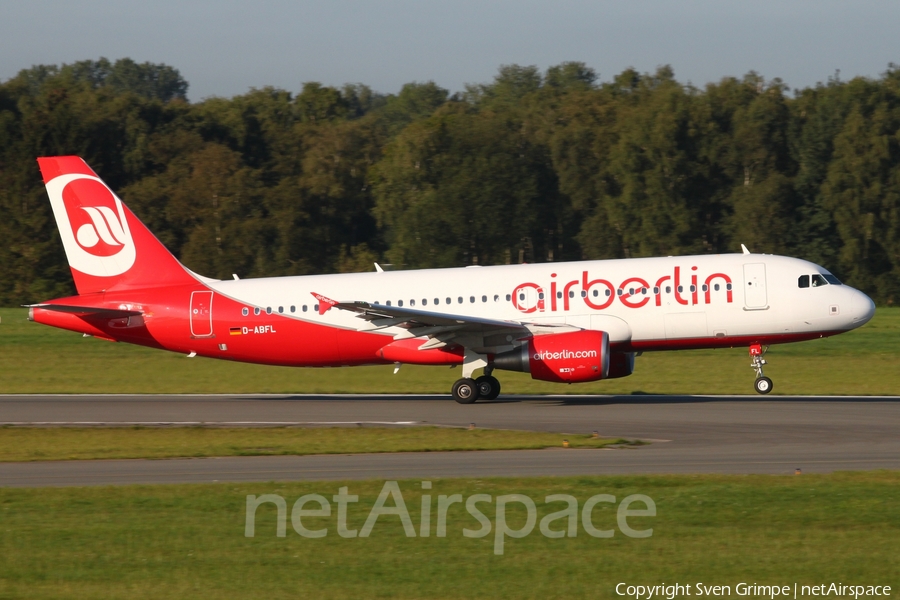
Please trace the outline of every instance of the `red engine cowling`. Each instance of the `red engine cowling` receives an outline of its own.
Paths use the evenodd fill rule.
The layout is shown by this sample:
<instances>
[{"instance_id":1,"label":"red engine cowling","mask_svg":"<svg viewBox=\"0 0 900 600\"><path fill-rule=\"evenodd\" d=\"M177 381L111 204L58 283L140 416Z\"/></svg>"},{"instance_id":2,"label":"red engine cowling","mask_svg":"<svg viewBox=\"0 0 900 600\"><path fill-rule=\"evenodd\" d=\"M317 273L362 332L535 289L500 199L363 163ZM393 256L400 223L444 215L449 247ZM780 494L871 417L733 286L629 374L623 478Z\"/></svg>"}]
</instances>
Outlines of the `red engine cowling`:
<instances>
[{"instance_id":1,"label":"red engine cowling","mask_svg":"<svg viewBox=\"0 0 900 600\"><path fill-rule=\"evenodd\" d=\"M607 378L610 364L609 339L607 332L586 330L575 332L535 336L526 344L512 351L495 356L491 365L498 369L529 372L533 379L555 382L570 383L593 381Z\"/></svg>"}]
</instances>

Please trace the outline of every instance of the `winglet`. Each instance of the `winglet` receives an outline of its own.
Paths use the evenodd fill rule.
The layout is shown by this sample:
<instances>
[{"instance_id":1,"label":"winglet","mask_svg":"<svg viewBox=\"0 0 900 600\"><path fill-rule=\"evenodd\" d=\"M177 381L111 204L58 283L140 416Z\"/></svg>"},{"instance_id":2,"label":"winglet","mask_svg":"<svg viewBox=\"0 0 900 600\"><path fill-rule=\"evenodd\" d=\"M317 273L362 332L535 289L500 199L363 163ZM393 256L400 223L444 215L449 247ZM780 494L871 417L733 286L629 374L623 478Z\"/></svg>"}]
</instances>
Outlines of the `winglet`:
<instances>
[{"instance_id":1,"label":"winglet","mask_svg":"<svg viewBox=\"0 0 900 600\"><path fill-rule=\"evenodd\" d=\"M315 292L311 292L311 295L319 301L318 307L319 305L318 311L320 315L324 314L327 311L334 306L338 304L338 302L324 296Z\"/></svg>"},{"instance_id":2,"label":"winglet","mask_svg":"<svg viewBox=\"0 0 900 600\"><path fill-rule=\"evenodd\" d=\"M379 264L380 263L375 262L374 265L376 269L377 270L375 271L380 273L385 271L384 270Z\"/></svg>"},{"instance_id":3,"label":"winglet","mask_svg":"<svg viewBox=\"0 0 900 600\"><path fill-rule=\"evenodd\" d=\"M748 255L751 254L751 253L744 244L741 244L741 248L744 255Z\"/></svg>"}]
</instances>

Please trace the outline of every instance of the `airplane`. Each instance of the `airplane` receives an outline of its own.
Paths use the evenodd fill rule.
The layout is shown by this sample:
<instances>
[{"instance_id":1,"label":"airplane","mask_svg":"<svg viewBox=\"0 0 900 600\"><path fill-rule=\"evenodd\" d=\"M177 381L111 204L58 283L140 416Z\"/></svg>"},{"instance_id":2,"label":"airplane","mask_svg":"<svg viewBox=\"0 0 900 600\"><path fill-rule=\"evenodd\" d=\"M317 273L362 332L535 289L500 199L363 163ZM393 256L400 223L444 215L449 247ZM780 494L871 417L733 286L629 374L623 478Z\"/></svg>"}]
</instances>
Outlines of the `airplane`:
<instances>
[{"instance_id":1,"label":"airplane","mask_svg":"<svg viewBox=\"0 0 900 600\"><path fill-rule=\"evenodd\" d=\"M502 386L493 373L498 370L528 372L534 380L574 383L626 377L634 372L635 356L643 352L709 348L748 347L757 393L770 393L774 383L762 373L768 345L823 338L860 327L874 316L875 304L864 293L843 284L825 268L799 258L743 252L732 254L644 258L395 271L381 269L366 273L218 280L200 276L181 264L82 159L74 155L37 158L78 294L29 306L29 320L111 341L130 343L197 356L264 364L303 367L331 367L380 364L462 365L462 377L452 385L452 397L461 404L498 398Z\"/></svg>"}]
</instances>

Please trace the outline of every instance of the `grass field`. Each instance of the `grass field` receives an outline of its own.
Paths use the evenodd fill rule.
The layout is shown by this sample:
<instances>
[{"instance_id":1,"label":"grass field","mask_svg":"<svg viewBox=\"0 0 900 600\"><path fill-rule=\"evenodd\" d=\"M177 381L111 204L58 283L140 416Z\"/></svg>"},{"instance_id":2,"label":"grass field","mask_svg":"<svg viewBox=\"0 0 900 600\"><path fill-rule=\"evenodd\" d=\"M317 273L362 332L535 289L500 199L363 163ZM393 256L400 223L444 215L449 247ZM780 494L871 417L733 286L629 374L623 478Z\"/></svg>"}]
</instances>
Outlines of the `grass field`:
<instances>
[{"instance_id":1,"label":"grass field","mask_svg":"<svg viewBox=\"0 0 900 600\"><path fill-rule=\"evenodd\" d=\"M0 393L448 393L452 382L460 376L459 368L404 366L396 376L391 366L332 369L302 369L253 365L184 356L130 345L110 343L26 321L25 309L0 309ZM875 318L861 329L831 338L771 347L765 373L775 381L774 394L836 394L887 395L900 393L900 308L878 310ZM535 381L525 373L499 372L505 394L621 394L644 393L677 394L752 394L753 375L745 348L716 350L648 353L638 358L635 374L627 378L568 386Z\"/></svg>"},{"instance_id":2,"label":"grass field","mask_svg":"<svg viewBox=\"0 0 900 600\"><path fill-rule=\"evenodd\" d=\"M278 483L0 490L0 598L121 598L131 600L154 598L615 598L615 584L706 583L734 586L741 582L780 585L831 583L892 585L897 591L900 577L897 541L900 537L900 474L888 472L791 476L670 476L501 479L450 479L433 481L432 505L439 494L525 494L536 502L539 520L564 504L545 505L545 496L555 493L573 494L581 506L588 497L606 492L620 500L633 493L648 495L656 503L656 517L631 517L627 523L635 529L653 528L651 538L626 538L618 528L609 540L587 536L579 518L577 536L551 540L536 531L521 539L506 539L503 556L493 554L494 533L479 539L462 537L462 528L477 529L479 525L460 503L449 509L446 537L436 537L433 508L431 537L419 537L421 482L399 482L417 537L407 538L397 516L381 516L368 538L344 539L335 534L336 517L303 519L307 529L328 528L326 537L311 540L295 533L288 516L286 537L276 537L274 504L258 508L255 538L244 537L246 495L278 494L286 500L288 513L299 496L315 492L330 500L342 484L360 499L347 511L349 528L360 530L384 482ZM615 504L598 504L592 515L598 529L616 528ZM524 526L524 510L511 504L506 519L512 529ZM478 505L493 522L494 503ZM563 529L566 521L557 521L552 529Z\"/></svg>"},{"instance_id":3,"label":"grass field","mask_svg":"<svg viewBox=\"0 0 900 600\"><path fill-rule=\"evenodd\" d=\"M564 440L573 448L600 448L613 444L628 444L626 440L595 438L584 435L481 429L471 430L431 427L375 428L214 428L189 427L169 428L36 428L2 427L0 431L0 462L48 460L107 459L280 455L343 454L368 453L534 449L562 446Z\"/></svg>"}]
</instances>

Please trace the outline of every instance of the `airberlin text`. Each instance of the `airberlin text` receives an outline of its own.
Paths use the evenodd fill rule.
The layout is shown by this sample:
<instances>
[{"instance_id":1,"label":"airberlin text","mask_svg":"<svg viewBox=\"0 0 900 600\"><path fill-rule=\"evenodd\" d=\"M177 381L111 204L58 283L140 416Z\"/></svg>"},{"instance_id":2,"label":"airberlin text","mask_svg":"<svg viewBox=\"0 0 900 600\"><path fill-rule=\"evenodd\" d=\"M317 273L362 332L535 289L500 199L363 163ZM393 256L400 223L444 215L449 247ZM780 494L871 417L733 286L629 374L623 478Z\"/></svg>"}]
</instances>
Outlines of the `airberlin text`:
<instances>
[{"instance_id":1,"label":"airberlin text","mask_svg":"<svg viewBox=\"0 0 900 600\"><path fill-rule=\"evenodd\" d=\"M535 352L533 357L535 361L557 360L577 358L596 358L598 354L597 350L593 350L573 351L566 349L564 350L555 352L547 351Z\"/></svg>"},{"instance_id":2,"label":"airberlin text","mask_svg":"<svg viewBox=\"0 0 900 600\"><path fill-rule=\"evenodd\" d=\"M563 278L557 279L557 273L552 273L547 295L545 286L534 282L521 283L513 290L512 301L515 308L524 313L567 311L576 310L579 299L591 310L603 310L608 308L617 300L626 307L636 309L649 305L662 306L664 298L671 298L677 303L685 306L710 303L721 295L726 303L733 303L732 278L725 273L712 273L701 280L697 272L698 268L694 266L684 274L681 267L675 267L673 272L650 280L639 277L629 277L617 285L605 278L593 278L586 269L579 278L572 279L563 283Z\"/></svg>"},{"instance_id":3,"label":"airberlin text","mask_svg":"<svg viewBox=\"0 0 900 600\"><path fill-rule=\"evenodd\" d=\"M538 523L538 507L529 496L521 494L492 495L484 493L474 494L464 499L461 494L438 495L435 503L431 496L432 481L421 481L419 524L415 526L398 483L387 480L364 521L348 517L348 506L359 502L359 495L349 493L349 487L341 487L331 499L336 504L336 534L342 538L366 538L371 535L380 516L384 527L391 523L402 527L407 538L447 537L449 518L451 531L468 524L469 518L478 528L462 527L461 532L465 538L483 538L493 534L493 553L502 556L508 538L523 538L532 533L537 525L541 534L548 538L578 537L579 521L585 534L594 538L614 538L616 524L621 533L630 538L650 538L654 532L646 518L656 516L656 505L650 497L642 494L632 494L622 499L616 508L616 497L610 494L598 494L588 498L579 508L579 501L570 494L551 494L543 499L549 510ZM296 533L305 538L325 538L330 532L328 520L332 517L332 503L321 494L305 494L294 502L289 521ZM246 495L245 537L256 537L257 511L263 504L273 504L277 510L275 533L277 537L286 537L288 508L284 498L278 494ZM266 524L271 523L269 510L264 509ZM484 513L494 514L493 521ZM398 523L387 517L397 517ZM507 519L507 509L512 512Z\"/></svg>"}]
</instances>

